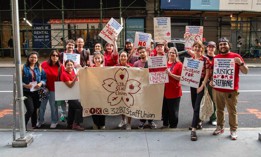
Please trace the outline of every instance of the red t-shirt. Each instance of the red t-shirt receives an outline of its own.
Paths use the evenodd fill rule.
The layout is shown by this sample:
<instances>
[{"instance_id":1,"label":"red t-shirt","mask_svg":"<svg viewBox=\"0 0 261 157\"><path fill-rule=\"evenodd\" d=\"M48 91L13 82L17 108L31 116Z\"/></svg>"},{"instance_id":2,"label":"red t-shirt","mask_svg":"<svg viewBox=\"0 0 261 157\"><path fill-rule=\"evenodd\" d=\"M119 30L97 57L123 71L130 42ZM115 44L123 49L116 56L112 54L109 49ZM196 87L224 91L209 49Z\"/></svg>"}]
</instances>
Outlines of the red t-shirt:
<instances>
[{"instance_id":1,"label":"red t-shirt","mask_svg":"<svg viewBox=\"0 0 261 157\"><path fill-rule=\"evenodd\" d=\"M44 61L41 65L44 70L46 74L47 81L46 84L47 88L51 91L55 91L54 86L54 82L57 81L58 75L58 68L60 68L56 65L49 65L47 61ZM60 65L61 69L61 74L64 69L62 65Z\"/></svg>"},{"instance_id":2,"label":"red t-shirt","mask_svg":"<svg viewBox=\"0 0 261 157\"><path fill-rule=\"evenodd\" d=\"M116 55L114 55L111 51L110 53L106 51L105 50L104 56L105 66L115 66L118 62L118 56L119 58L118 54Z\"/></svg>"},{"instance_id":3,"label":"red t-shirt","mask_svg":"<svg viewBox=\"0 0 261 157\"><path fill-rule=\"evenodd\" d=\"M72 81L73 81L76 75L74 71L74 70L70 73L68 73L68 72L64 70L61 75L61 79L60 77L61 81L65 82Z\"/></svg>"},{"instance_id":4,"label":"red t-shirt","mask_svg":"<svg viewBox=\"0 0 261 157\"><path fill-rule=\"evenodd\" d=\"M180 81L177 80L169 76L169 83L165 83L165 86L164 97L170 99L177 98L182 96L182 91ZM174 66L174 67L171 72L172 74L179 75L180 77L182 70L182 64L181 62L177 62ZM167 68L171 68L172 67L172 63L167 63Z\"/></svg>"},{"instance_id":5,"label":"red t-shirt","mask_svg":"<svg viewBox=\"0 0 261 157\"><path fill-rule=\"evenodd\" d=\"M234 90L224 89L217 88L213 87L217 90L223 92L231 92L235 90L237 91L239 88L239 70L240 66L237 64L235 64L235 69L234 80L235 78L234 83ZM224 55L220 54L219 54L214 57L215 58L232 58L239 57L241 60L242 61L245 63L242 57L238 54L233 52L230 52ZM213 60L213 65L215 64Z\"/></svg>"}]
</instances>

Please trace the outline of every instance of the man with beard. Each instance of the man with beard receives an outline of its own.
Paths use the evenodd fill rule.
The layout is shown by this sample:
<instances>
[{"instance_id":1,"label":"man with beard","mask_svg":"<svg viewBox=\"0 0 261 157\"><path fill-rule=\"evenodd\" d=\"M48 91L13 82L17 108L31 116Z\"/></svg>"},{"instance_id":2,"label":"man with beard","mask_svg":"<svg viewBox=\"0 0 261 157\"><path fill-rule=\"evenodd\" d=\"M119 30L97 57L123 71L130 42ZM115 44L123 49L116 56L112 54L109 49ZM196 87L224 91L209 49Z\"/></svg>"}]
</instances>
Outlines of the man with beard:
<instances>
[{"instance_id":1,"label":"man with beard","mask_svg":"<svg viewBox=\"0 0 261 157\"><path fill-rule=\"evenodd\" d=\"M132 66L138 59L139 61L139 57L135 56L132 55L134 54L136 50L134 48L133 44L133 40L131 39L127 39L125 42L125 48L123 50L122 49L120 53L124 51L126 51L128 54L128 64L129 62Z\"/></svg>"},{"instance_id":2,"label":"man with beard","mask_svg":"<svg viewBox=\"0 0 261 157\"><path fill-rule=\"evenodd\" d=\"M137 50L140 56L139 57L140 59L134 63L133 67L137 67L148 68L148 57L147 52L145 47L139 47ZM154 121L152 120L148 120L149 126L152 129L158 128L157 127ZM145 119L141 119L140 122L139 126L138 127L139 129L143 129L145 125L146 121Z\"/></svg>"},{"instance_id":3,"label":"man with beard","mask_svg":"<svg viewBox=\"0 0 261 157\"><path fill-rule=\"evenodd\" d=\"M224 37L219 39L218 50L219 50L219 54L214 57L215 58L233 58L235 63L234 82L234 90L217 88L213 85L213 81L210 82L210 85L214 87L213 94L213 98L215 102L217 109L217 127L215 131L214 130L213 135L218 135L223 133L224 131L224 121L225 123L224 114L224 110L226 105L229 116L230 134L231 140L236 140L237 138L238 119L237 114L237 100L239 93L238 94L239 84L239 71L240 71L244 74L248 74L248 67L246 66L244 61L242 57L238 54L230 51L231 47L228 39ZM215 64L215 59L214 58L213 64L214 66Z\"/></svg>"}]
</instances>

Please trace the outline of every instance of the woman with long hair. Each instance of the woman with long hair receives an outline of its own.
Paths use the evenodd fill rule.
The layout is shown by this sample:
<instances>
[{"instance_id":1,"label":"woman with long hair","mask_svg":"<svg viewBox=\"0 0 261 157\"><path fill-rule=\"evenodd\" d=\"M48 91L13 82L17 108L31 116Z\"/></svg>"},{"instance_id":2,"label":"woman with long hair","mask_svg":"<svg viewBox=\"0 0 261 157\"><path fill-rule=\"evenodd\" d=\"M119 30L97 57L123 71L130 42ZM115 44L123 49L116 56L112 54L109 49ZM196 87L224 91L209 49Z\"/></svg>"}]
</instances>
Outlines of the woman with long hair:
<instances>
[{"instance_id":1,"label":"woman with long hair","mask_svg":"<svg viewBox=\"0 0 261 157\"><path fill-rule=\"evenodd\" d=\"M182 91L180 82L180 78L182 70L182 64L179 60L178 56L178 52L176 48L172 46L169 50L168 54L167 69L166 71L169 77L169 83L165 83L165 87L163 103L162 114L163 124L163 128L177 128L178 122L179 111L180 101L182 95Z\"/></svg>"},{"instance_id":2,"label":"woman with long hair","mask_svg":"<svg viewBox=\"0 0 261 157\"><path fill-rule=\"evenodd\" d=\"M44 118L46 107L48 100L49 100L50 107L51 113L51 123L50 128L56 128L56 127L58 123L58 107L56 103L55 102L55 81L58 81L58 78L61 73L64 69L63 65L61 63L60 65L59 56L59 52L56 50L52 50L47 61L45 61L42 63L42 67L44 70L46 74L47 80L46 85L49 90L49 93L48 98L41 102L41 104L39 112L39 120L36 126L40 128L43 123L44 125Z\"/></svg>"},{"instance_id":3,"label":"woman with long hair","mask_svg":"<svg viewBox=\"0 0 261 157\"><path fill-rule=\"evenodd\" d=\"M37 123L37 111L40 106L40 103L38 91L40 88L46 84L46 75L44 71L38 61L39 54L37 52L33 51L27 56L27 60L25 64L22 67L22 74L23 90L23 94L26 98L24 102L26 108L25 119L26 127L30 117L31 119L31 123L33 128L35 128Z\"/></svg>"}]
</instances>

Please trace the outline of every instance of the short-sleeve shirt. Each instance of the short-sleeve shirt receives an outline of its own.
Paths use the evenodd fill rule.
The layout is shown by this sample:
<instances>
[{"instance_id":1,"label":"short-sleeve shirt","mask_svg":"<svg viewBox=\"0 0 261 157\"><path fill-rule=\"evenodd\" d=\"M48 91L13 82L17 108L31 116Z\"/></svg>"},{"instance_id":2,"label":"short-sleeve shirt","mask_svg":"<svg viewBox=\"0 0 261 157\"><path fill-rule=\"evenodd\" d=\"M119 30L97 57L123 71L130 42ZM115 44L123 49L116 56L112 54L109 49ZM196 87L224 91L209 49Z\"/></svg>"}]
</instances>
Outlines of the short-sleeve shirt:
<instances>
[{"instance_id":1,"label":"short-sleeve shirt","mask_svg":"<svg viewBox=\"0 0 261 157\"><path fill-rule=\"evenodd\" d=\"M73 81L76 75L74 71L74 70L70 73L64 70L61 75L61 79L60 77L61 81L65 82L72 81Z\"/></svg>"},{"instance_id":2,"label":"short-sleeve shirt","mask_svg":"<svg viewBox=\"0 0 261 157\"><path fill-rule=\"evenodd\" d=\"M182 96L182 91L180 81L177 80L169 76L169 83L165 83L165 87L164 96L165 98L170 99L177 98ZM172 74L179 75L180 77L182 70L182 64L181 62L177 62L176 64L174 63L174 66L171 71ZM167 63L167 67L170 68L173 66L173 64L171 63Z\"/></svg>"},{"instance_id":3,"label":"short-sleeve shirt","mask_svg":"<svg viewBox=\"0 0 261 157\"><path fill-rule=\"evenodd\" d=\"M235 77L234 84L234 90L224 89L217 88L213 87L217 90L221 92L230 92L236 90L236 92L239 88L239 72L240 66L237 64L235 64L235 70L234 79ZM232 58L239 57L241 60L242 61L244 62L243 58L238 54L233 52L230 52L226 54L225 55L221 54L216 55L214 58ZM214 62L213 60L213 64L214 66Z\"/></svg>"},{"instance_id":4,"label":"short-sleeve shirt","mask_svg":"<svg viewBox=\"0 0 261 157\"><path fill-rule=\"evenodd\" d=\"M118 58L119 58L118 54L116 55L115 56L112 52L110 53L106 51L105 50L104 56L105 66L116 66L114 65L118 64Z\"/></svg>"}]
</instances>

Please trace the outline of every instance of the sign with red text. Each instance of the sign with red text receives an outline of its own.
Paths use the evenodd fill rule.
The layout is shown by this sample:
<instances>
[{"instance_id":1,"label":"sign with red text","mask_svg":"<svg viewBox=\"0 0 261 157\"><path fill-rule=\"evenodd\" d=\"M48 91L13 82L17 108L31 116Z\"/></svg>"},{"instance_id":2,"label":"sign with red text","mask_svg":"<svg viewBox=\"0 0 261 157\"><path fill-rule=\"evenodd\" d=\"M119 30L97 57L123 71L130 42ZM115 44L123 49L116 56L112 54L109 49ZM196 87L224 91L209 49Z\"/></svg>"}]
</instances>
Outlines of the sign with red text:
<instances>
[{"instance_id":1,"label":"sign with red text","mask_svg":"<svg viewBox=\"0 0 261 157\"><path fill-rule=\"evenodd\" d=\"M203 33L203 26L186 26L185 31L184 37L185 41L185 48L186 50L190 50L191 49L194 42L197 41L201 41L202 43Z\"/></svg>"},{"instance_id":2,"label":"sign with red text","mask_svg":"<svg viewBox=\"0 0 261 157\"><path fill-rule=\"evenodd\" d=\"M107 42L113 44L114 44L114 41L115 39L119 34L123 28L114 18L111 18L110 20L99 34L99 36Z\"/></svg>"},{"instance_id":3,"label":"sign with red text","mask_svg":"<svg viewBox=\"0 0 261 157\"><path fill-rule=\"evenodd\" d=\"M151 119L160 120L161 118L162 107L161 107L164 91L164 84L150 85L148 79L148 68L135 68L113 67L104 67L102 68L88 68L79 70L80 90L80 96L81 104L83 108L83 117L94 115L125 115L129 117L140 119Z\"/></svg>"},{"instance_id":4,"label":"sign with red text","mask_svg":"<svg viewBox=\"0 0 261 157\"><path fill-rule=\"evenodd\" d=\"M166 74L166 69L162 69L161 71L150 71L149 74L149 84L164 84L169 82L169 78L167 72ZM157 69L152 69L155 70Z\"/></svg>"},{"instance_id":5,"label":"sign with red text","mask_svg":"<svg viewBox=\"0 0 261 157\"><path fill-rule=\"evenodd\" d=\"M185 85L191 87L198 88L199 86L200 80L204 62L199 60L188 58L185 57L183 64L182 73L181 72L181 77L180 81L182 85Z\"/></svg>"},{"instance_id":6,"label":"sign with red text","mask_svg":"<svg viewBox=\"0 0 261 157\"><path fill-rule=\"evenodd\" d=\"M228 58L214 58L213 78L213 84L215 88L228 89L229 89L233 90L234 88L235 64L234 59Z\"/></svg>"},{"instance_id":7,"label":"sign with red text","mask_svg":"<svg viewBox=\"0 0 261 157\"><path fill-rule=\"evenodd\" d=\"M150 48L151 44L150 46L151 40L151 34L147 33L137 32L135 32L135 36L134 45L133 44L134 48L143 47Z\"/></svg>"},{"instance_id":8,"label":"sign with red text","mask_svg":"<svg viewBox=\"0 0 261 157\"><path fill-rule=\"evenodd\" d=\"M170 42L171 40L171 21L170 17L154 17L154 41L157 42L166 42L164 41Z\"/></svg>"},{"instance_id":9,"label":"sign with red text","mask_svg":"<svg viewBox=\"0 0 261 157\"><path fill-rule=\"evenodd\" d=\"M164 54L164 56L152 56L148 57L148 61L149 75L149 83L152 84L162 84L167 83L169 82L169 78L167 72L166 74L167 64L167 58Z\"/></svg>"}]
</instances>

